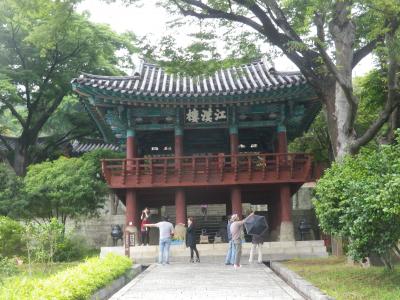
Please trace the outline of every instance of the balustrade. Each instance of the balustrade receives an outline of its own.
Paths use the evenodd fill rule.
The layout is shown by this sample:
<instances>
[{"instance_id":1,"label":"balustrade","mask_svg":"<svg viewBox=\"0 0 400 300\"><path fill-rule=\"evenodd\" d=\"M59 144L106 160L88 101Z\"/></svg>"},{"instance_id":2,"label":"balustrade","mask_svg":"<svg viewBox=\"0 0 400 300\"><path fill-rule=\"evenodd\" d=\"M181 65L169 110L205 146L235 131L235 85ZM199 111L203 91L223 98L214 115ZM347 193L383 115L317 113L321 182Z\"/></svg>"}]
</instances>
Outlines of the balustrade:
<instances>
[{"instance_id":1,"label":"balustrade","mask_svg":"<svg viewBox=\"0 0 400 300\"><path fill-rule=\"evenodd\" d=\"M130 159L108 159L102 160L102 166L103 174L110 186L114 188L122 188L133 187L138 188L152 187L218 185L275 183L284 182L305 182L311 176L311 165L312 159L310 155L302 153L270 153L252 154L223 155L223 154L214 155L171 157L150 157Z\"/></svg>"}]
</instances>

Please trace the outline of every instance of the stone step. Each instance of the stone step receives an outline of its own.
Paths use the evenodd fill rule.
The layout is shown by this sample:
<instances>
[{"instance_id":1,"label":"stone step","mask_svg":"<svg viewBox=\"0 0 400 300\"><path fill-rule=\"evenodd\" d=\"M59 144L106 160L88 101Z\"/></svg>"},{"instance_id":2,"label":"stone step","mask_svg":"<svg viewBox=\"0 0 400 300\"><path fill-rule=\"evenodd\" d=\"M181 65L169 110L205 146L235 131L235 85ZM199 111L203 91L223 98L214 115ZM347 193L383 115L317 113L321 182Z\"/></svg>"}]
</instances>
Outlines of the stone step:
<instances>
[{"instance_id":1,"label":"stone step","mask_svg":"<svg viewBox=\"0 0 400 300\"><path fill-rule=\"evenodd\" d=\"M316 241L281 242L267 242L263 244L262 253L263 251L263 260L281 260L297 258L306 258L327 257L328 255L323 241ZM228 247L228 243L220 243L218 244L199 244L197 245L202 261L211 260L209 261L217 260L222 261L226 254ZM158 256L158 246L137 246L130 249L131 255L136 263L153 263ZM171 262L180 261L184 262L189 260L190 254L190 250L183 245L171 245ZM124 247L102 247L100 255L102 257L108 253L111 252L123 255L124 251ZM252 243L243 243L242 248L243 260L249 255Z\"/></svg>"}]
</instances>

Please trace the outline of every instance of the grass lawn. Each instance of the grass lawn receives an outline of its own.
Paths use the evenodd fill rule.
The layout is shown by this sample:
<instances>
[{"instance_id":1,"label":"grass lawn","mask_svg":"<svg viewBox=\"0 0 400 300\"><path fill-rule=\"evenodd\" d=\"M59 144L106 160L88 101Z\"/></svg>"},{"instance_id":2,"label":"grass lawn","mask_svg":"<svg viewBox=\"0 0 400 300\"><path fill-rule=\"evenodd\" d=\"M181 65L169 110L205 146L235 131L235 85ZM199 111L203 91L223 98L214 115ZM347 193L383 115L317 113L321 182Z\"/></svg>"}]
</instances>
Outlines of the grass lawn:
<instances>
[{"instance_id":1,"label":"grass lawn","mask_svg":"<svg viewBox=\"0 0 400 300\"><path fill-rule=\"evenodd\" d=\"M398 264L394 271L387 271L382 267L363 268L357 265L352 266L346 263L346 258L328 257L330 258L312 259L300 259L284 262L284 265L315 285L329 295L339 300L367 299L388 300L400 299L400 267Z\"/></svg>"}]
</instances>

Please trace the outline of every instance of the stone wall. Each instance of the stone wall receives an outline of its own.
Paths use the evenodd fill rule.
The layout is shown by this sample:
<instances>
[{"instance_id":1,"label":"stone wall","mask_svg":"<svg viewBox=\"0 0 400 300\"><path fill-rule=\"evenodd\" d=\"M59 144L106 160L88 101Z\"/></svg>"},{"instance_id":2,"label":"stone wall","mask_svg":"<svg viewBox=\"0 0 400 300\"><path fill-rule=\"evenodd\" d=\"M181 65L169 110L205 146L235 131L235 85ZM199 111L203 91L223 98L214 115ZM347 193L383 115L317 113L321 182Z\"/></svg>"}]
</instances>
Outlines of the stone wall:
<instances>
[{"instance_id":1,"label":"stone wall","mask_svg":"<svg viewBox=\"0 0 400 300\"><path fill-rule=\"evenodd\" d=\"M108 196L106 201L105 206L100 212L100 217L96 218L88 219L72 220L68 220L66 226L67 232L73 232L84 237L88 243L90 245L94 247L108 246L112 246L111 229L112 225L120 225L122 229L125 223L125 207L120 201L115 212L113 205L114 198L112 196ZM123 245L120 239L117 245L122 246Z\"/></svg>"},{"instance_id":2,"label":"stone wall","mask_svg":"<svg viewBox=\"0 0 400 300\"><path fill-rule=\"evenodd\" d=\"M312 230L304 236L304 240L312 240L320 238L318 223L312 202L313 192L315 184L313 183L306 183L299 189L297 193L292 196L292 221L294 226L295 232L295 239L300 240L301 238L299 228L300 221L303 219L312 226Z\"/></svg>"}]
</instances>

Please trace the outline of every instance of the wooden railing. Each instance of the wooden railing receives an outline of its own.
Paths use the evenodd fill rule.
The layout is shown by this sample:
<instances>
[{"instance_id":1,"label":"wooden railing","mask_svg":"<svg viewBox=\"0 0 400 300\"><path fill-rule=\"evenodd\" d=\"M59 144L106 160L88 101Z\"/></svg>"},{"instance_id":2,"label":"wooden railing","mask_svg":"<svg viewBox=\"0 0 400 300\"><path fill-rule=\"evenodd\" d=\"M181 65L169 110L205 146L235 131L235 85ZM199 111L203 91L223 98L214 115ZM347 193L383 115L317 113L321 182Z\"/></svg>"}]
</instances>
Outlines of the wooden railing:
<instances>
[{"instance_id":1,"label":"wooden railing","mask_svg":"<svg viewBox=\"0 0 400 300\"><path fill-rule=\"evenodd\" d=\"M310 178L312 159L310 155L302 153L285 153L275 154L264 154L213 155L201 156L167 157L156 157L129 159L108 159L102 160L102 166L103 174L109 185L114 188L137 188L158 187L191 186L223 185L246 184L278 183L285 182L305 182Z\"/></svg>"}]
</instances>

